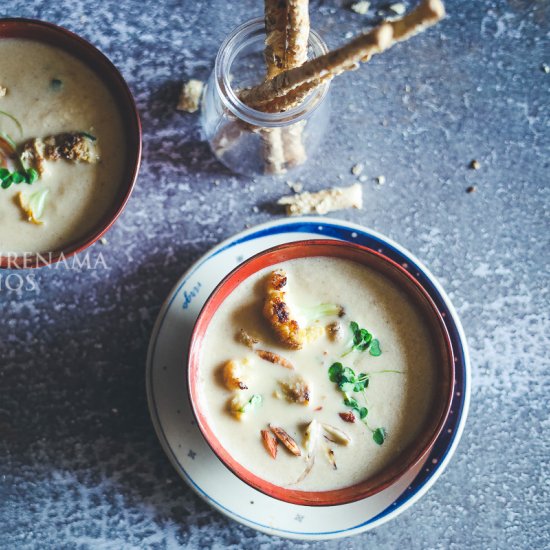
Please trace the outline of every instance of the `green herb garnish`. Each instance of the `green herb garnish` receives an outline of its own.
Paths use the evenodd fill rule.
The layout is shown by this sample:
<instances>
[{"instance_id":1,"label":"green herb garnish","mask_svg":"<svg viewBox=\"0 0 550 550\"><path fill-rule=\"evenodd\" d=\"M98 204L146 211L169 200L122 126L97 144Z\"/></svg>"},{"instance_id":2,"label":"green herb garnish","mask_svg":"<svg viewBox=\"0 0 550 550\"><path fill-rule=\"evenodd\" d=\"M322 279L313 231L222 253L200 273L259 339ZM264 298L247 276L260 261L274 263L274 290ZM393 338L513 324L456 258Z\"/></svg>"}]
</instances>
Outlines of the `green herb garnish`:
<instances>
[{"instance_id":1,"label":"green herb garnish","mask_svg":"<svg viewBox=\"0 0 550 550\"><path fill-rule=\"evenodd\" d=\"M381 445L383 444L385 440L387 435L385 429L383 428L377 428L373 433L372 435L373 439L376 444Z\"/></svg>"},{"instance_id":2,"label":"green herb garnish","mask_svg":"<svg viewBox=\"0 0 550 550\"><path fill-rule=\"evenodd\" d=\"M14 140L7 134L3 132L0 132L0 139L4 140L12 150L10 154L17 158L21 167L19 170L11 171L6 168L0 168L0 187L3 189L8 189L13 184L19 184L24 182L28 184L34 183L39 177L39 173L33 168L27 168L22 158L17 152L17 146Z\"/></svg>"},{"instance_id":3,"label":"green herb garnish","mask_svg":"<svg viewBox=\"0 0 550 550\"><path fill-rule=\"evenodd\" d=\"M246 413L260 405L262 402L262 396L258 394L254 394L239 410L239 412L244 413Z\"/></svg>"},{"instance_id":4,"label":"green herb garnish","mask_svg":"<svg viewBox=\"0 0 550 550\"><path fill-rule=\"evenodd\" d=\"M367 420L368 410L367 406L360 406L356 398L348 394L353 393L360 393L363 397L366 405L366 389L368 388L370 375L385 372L393 372L398 373L401 371L388 370L371 373L361 373L357 375L351 368L345 366L339 362L335 362L329 367L328 372L329 379L336 384L344 394L343 404L351 408L360 418L372 434L373 439L376 444L382 445L386 437L386 432L384 428L372 429Z\"/></svg>"},{"instance_id":5,"label":"green herb garnish","mask_svg":"<svg viewBox=\"0 0 550 550\"><path fill-rule=\"evenodd\" d=\"M352 334L351 348L343 354L343 357L355 350L362 352L372 349L371 355L375 356L379 356L381 352L378 340L373 338L373 336L366 328L361 328L357 322L353 321L350 323L350 327Z\"/></svg>"},{"instance_id":6,"label":"green herb garnish","mask_svg":"<svg viewBox=\"0 0 550 550\"><path fill-rule=\"evenodd\" d=\"M382 352L381 351L379 341L378 339L373 339L370 344L369 351L370 355L375 357L380 356Z\"/></svg>"}]
</instances>

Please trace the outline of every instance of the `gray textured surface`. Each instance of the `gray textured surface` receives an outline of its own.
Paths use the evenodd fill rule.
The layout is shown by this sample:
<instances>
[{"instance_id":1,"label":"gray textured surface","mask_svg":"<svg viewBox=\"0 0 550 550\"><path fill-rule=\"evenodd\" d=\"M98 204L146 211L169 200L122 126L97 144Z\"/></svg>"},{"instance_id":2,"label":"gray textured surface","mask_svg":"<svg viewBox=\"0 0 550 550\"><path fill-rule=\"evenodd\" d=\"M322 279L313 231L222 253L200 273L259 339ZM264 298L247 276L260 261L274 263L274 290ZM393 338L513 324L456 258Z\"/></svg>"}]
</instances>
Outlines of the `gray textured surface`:
<instances>
[{"instance_id":1,"label":"gray textured surface","mask_svg":"<svg viewBox=\"0 0 550 550\"><path fill-rule=\"evenodd\" d=\"M356 538L316 545L320 548L541 548L550 546L548 376L549 146L550 77L540 67L549 61L550 4L549 0L447 1L449 16L439 27L396 48L334 83L332 131L319 157L300 178L311 191L341 181L352 183L350 168L356 162L366 163L366 208L361 212L343 212L339 217L365 224L397 240L424 260L446 287L463 319L473 358L473 391L470 418L456 456L437 484L419 503L392 522ZM0 15L38 17L67 27L91 40L115 62L136 94L144 126L144 159L138 186L123 216L108 236L108 245L95 245L93 254L103 253L110 270L43 270L35 274L40 292L0 293L2 335L0 349L0 548L177 548L228 547L280 548L313 546L271 538L228 521L194 496L173 470L161 450L148 417L144 388L145 354L155 316L172 285L193 260L217 242L248 225L274 218L267 210L251 210L289 191L283 180L237 178L223 170L200 141L196 117L173 110L181 78L206 78L221 40L231 28L261 10L261 0L221 2L107 0L99 3L10 0L0 5ZM331 46L342 42L347 31L356 32L373 20L344 8L349 2L313 0L313 21ZM387 184L378 188L371 177L384 174ZM479 172L466 168L474 157L482 163ZM468 185L477 185L477 193L466 194Z\"/></svg>"}]
</instances>

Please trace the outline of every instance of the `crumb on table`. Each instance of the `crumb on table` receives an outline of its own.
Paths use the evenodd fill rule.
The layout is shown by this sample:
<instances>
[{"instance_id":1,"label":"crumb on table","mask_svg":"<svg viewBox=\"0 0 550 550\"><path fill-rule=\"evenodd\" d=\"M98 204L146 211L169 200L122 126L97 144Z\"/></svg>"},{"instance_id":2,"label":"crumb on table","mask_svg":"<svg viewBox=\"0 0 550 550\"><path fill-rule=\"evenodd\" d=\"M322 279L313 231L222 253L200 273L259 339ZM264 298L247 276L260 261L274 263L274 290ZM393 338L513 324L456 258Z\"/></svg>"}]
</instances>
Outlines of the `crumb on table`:
<instances>
[{"instance_id":1,"label":"crumb on table","mask_svg":"<svg viewBox=\"0 0 550 550\"><path fill-rule=\"evenodd\" d=\"M178 103L177 110L193 113L197 111L199 108L200 101L204 85L202 81L194 79L192 79L183 84Z\"/></svg>"}]
</instances>

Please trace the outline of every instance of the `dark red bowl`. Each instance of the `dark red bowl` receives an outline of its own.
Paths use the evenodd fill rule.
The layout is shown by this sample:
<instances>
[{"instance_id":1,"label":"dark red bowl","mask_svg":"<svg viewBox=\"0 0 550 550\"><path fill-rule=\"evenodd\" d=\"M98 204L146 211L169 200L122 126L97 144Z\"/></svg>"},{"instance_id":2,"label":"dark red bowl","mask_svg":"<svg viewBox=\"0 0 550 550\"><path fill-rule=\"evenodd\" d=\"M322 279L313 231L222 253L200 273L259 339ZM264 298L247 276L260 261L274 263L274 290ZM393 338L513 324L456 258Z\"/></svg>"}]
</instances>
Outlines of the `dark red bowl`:
<instances>
[{"instance_id":1,"label":"dark red bowl","mask_svg":"<svg viewBox=\"0 0 550 550\"><path fill-rule=\"evenodd\" d=\"M454 378L454 356L448 332L440 312L428 294L415 278L401 266L377 252L365 247L341 241L329 240L309 240L280 245L263 252L244 262L223 279L207 300L197 319L190 342L188 370L188 383L190 402L199 427L208 444L226 467L247 484L272 497L293 504L315 506L328 506L349 503L374 495L392 485L427 458L448 417L453 394ZM250 276L264 268L293 259L323 256L347 259L374 269L399 287L421 310L432 333L435 347L439 355L436 389L431 411L421 432L421 436L376 475L358 484L341 489L328 491L303 491L281 487L256 476L235 460L221 444L213 430L204 411L199 384L200 353L205 333L215 312L236 287Z\"/></svg>"},{"instance_id":2,"label":"dark red bowl","mask_svg":"<svg viewBox=\"0 0 550 550\"><path fill-rule=\"evenodd\" d=\"M142 149L142 135L139 114L133 97L124 79L108 58L90 43L68 30L50 23L37 20L17 18L0 19L0 40L6 38L22 38L45 43L60 48L78 59L95 72L111 93L116 103L125 128L127 157L125 169L120 184L120 190L108 212L87 235L69 244L63 249L41 255L9 256L0 255L0 268L28 268L41 267L71 256L84 250L93 244L107 232L118 218L124 209L134 188L140 166Z\"/></svg>"}]
</instances>

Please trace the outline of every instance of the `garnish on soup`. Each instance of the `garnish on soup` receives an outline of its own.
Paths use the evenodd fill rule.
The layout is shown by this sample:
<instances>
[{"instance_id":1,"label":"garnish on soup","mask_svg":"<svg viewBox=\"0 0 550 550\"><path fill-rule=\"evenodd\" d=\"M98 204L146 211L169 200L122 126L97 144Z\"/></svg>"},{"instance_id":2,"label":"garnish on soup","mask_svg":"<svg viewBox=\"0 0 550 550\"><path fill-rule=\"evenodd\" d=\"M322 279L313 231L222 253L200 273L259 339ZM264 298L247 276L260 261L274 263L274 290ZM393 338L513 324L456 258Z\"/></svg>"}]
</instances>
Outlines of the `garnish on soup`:
<instances>
[{"instance_id":1,"label":"garnish on soup","mask_svg":"<svg viewBox=\"0 0 550 550\"><path fill-rule=\"evenodd\" d=\"M287 274L284 270L280 269L271 273L268 279L265 301L263 311L264 316L268 321L277 337L282 344L292 349L301 349L306 341L316 339L322 332L314 327L301 327L297 320L292 316L286 297ZM301 308L300 313L308 323L328 316L342 316L344 312L343 308L335 304L323 303L311 308Z\"/></svg>"},{"instance_id":2,"label":"garnish on soup","mask_svg":"<svg viewBox=\"0 0 550 550\"><path fill-rule=\"evenodd\" d=\"M334 258L315 257L288 261L261 271L244 280L224 301L214 315L205 334L201 354L201 392L205 397L206 412L221 443L235 459L257 475L278 485L313 491L346 487L373 475L394 459L417 435L429 411L435 353L429 329L413 302L405 301L400 290L376 271L350 261ZM273 320L271 315L265 315L266 303L270 314L286 310L287 318ZM237 362L227 367L227 380L220 380L220 365L226 365L228 360ZM287 452L276 452L278 442ZM243 422L236 430L236 420ZM402 373L398 377L387 373Z\"/></svg>"}]
</instances>

